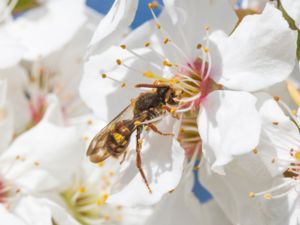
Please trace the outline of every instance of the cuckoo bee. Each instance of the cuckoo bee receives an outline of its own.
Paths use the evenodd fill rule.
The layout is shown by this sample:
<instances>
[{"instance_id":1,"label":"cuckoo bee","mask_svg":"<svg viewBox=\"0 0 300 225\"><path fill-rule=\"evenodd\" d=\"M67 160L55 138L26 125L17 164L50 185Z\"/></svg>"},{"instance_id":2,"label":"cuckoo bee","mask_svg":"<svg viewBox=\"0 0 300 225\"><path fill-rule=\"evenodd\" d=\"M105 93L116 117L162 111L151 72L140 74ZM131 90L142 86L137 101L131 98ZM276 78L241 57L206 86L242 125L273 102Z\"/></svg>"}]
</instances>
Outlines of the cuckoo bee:
<instances>
[{"instance_id":1,"label":"cuckoo bee","mask_svg":"<svg viewBox=\"0 0 300 225\"><path fill-rule=\"evenodd\" d=\"M178 103L177 99L181 92L166 84L139 84L135 87L142 88L151 88L152 90L147 92L141 93L137 98L133 99L132 103L127 107L118 115L93 138L87 150L87 156L89 156L91 162L98 163L103 161L111 156L117 158L122 155L123 155L122 163L125 159L127 153L127 149L130 142L130 139L133 133L136 132L136 165L150 193L152 192L142 167L141 152L142 144L141 135L145 127L146 126L153 131L161 135L169 136L173 136L173 133L163 133L153 124L158 121L168 112L175 118L176 114L174 108ZM133 114L131 119L124 119L124 115L129 112Z\"/></svg>"}]
</instances>

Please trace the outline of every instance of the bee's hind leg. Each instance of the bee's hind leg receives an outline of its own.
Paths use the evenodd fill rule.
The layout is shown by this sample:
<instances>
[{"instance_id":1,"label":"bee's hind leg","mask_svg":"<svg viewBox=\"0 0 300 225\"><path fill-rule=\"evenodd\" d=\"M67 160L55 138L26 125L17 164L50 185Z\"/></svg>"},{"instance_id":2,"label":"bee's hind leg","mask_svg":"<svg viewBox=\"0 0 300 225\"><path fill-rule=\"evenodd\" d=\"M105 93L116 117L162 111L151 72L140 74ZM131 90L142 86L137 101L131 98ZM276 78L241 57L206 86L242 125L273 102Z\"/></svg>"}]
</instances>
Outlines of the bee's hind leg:
<instances>
[{"instance_id":1,"label":"bee's hind leg","mask_svg":"<svg viewBox=\"0 0 300 225\"><path fill-rule=\"evenodd\" d=\"M154 124L150 123L146 125L150 128L150 129L156 133L157 133L164 136L174 136L174 133L164 133L159 130Z\"/></svg>"},{"instance_id":2,"label":"bee's hind leg","mask_svg":"<svg viewBox=\"0 0 300 225\"><path fill-rule=\"evenodd\" d=\"M127 150L123 153L123 157L121 161L120 160L120 164L123 164L126 158L127 154Z\"/></svg>"},{"instance_id":3,"label":"bee's hind leg","mask_svg":"<svg viewBox=\"0 0 300 225\"><path fill-rule=\"evenodd\" d=\"M143 126L139 126L137 127L136 142L136 165L147 187L150 193L152 193L152 191L150 187L147 179L143 170L142 166L141 153L142 143L141 134L143 130Z\"/></svg>"}]
</instances>

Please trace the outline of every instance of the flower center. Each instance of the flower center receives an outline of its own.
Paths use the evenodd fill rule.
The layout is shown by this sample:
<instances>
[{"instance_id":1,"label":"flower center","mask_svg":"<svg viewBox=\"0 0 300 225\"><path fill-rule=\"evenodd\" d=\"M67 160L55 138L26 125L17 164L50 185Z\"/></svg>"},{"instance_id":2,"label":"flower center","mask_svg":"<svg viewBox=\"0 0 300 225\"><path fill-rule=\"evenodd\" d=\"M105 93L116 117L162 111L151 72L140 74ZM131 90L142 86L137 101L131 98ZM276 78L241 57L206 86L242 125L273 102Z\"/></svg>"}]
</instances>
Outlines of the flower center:
<instances>
[{"instance_id":1,"label":"flower center","mask_svg":"<svg viewBox=\"0 0 300 225\"><path fill-rule=\"evenodd\" d=\"M6 180L1 176L0 177L0 204L2 204L8 209L10 209L12 206L13 202L17 196L20 192L20 189L18 188L10 182Z\"/></svg>"},{"instance_id":2,"label":"flower center","mask_svg":"<svg viewBox=\"0 0 300 225\"><path fill-rule=\"evenodd\" d=\"M108 193L111 183L111 177L115 174L111 171L105 173L100 177L101 181L96 184L89 183L87 180L75 181L71 187L65 191L61 193L61 195L66 205L70 212L80 223L84 225L95 224L101 224L108 221L114 223L120 222L122 219L122 207L118 206L117 207L106 204L106 200L109 198ZM99 166L102 167L104 163L100 163Z\"/></svg>"},{"instance_id":3,"label":"flower center","mask_svg":"<svg viewBox=\"0 0 300 225\"><path fill-rule=\"evenodd\" d=\"M284 172L282 174L284 181L268 190L261 192L257 193L251 192L249 194L250 197L257 197L264 196L262 197L268 200L284 197L290 193L290 191L295 190L298 192L300 191L300 150L292 148L288 149L284 148L279 148L278 151L281 151L277 158L272 158L269 163L279 167L284 168ZM282 101L281 102L280 97L276 96L275 95L274 99L289 115L290 119L299 130L298 118L293 114L291 109ZM272 125L274 126L278 126L279 122L273 120ZM254 149L253 151L254 155L259 153L257 149ZM294 140L297 141L299 140Z\"/></svg>"},{"instance_id":4,"label":"flower center","mask_svg":"<svg viewBox=\"0 0 300 225\"><path fill-rule=\"evenodd\" d=\"M175 90L181 93L176 100L178 100L178 105L171 111L177 114L182 120L180 132L178 139L189 157L196 150L201 149L201 139L198 132L196 119L202 102L209 93L222 88L222 86L217 84L210 78L212 66L211 56L209 50L209 40L208 35L209 31L209 27L205 26L206 35L203 39L203 44L198 43L194 50L197 56L190 57L180 46L180 44L176 43L164 28L153 10L161 6L156 2L148 3L148 7L153 16L155 22L155 26L159 33L160 41L156 42L145 41L144 47L157 59L151 61L148 60L145 55L139 54L140 49L132 49L122 43L119 47L137 59L150 66L143 71L127 64L126 59L122 60L119 58L115 59L116 66L123 66L128 70L142 75L147 78L153 80L153 83L160 83L169 85ZM109 71L102 69L100 73L103 79L109 79L120 84L120 87L127 88L127 83L119 80L114 77L109 76ZM173 62L166 53L169 50L163 51L170 46L184 63ZM188 41L178 26L178 34L182 38L184 43L188 46ZM158 70L161 74L154 73Z\"/></svg>"}]
</instances>

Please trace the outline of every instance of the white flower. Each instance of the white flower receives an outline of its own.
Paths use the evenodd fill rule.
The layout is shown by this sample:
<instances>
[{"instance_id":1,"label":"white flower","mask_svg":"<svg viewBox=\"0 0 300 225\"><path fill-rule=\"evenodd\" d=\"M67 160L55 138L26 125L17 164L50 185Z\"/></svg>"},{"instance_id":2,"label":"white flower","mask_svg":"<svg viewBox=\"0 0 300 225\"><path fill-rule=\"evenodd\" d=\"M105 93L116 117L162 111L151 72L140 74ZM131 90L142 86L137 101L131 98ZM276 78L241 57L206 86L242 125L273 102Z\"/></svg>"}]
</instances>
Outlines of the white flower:
<instances>
[{"instance_id":1,"label":"white flower","mask_svg":"<svg viewBox=\"0 0 300 225\"><path fill-rule=\"evenodd\" d=\"M107 202L112 183L117 179L118 168L119 162L113 159L102 162L96 165L89 162L87 157L81 164L77 165L79 169L78 173L74 177L73 182L61 192L60 199L70 213L72 215L82 224L96 224L100 223L111 224L116 224L133 225L144 224L144 221L152 211L150 207L146 208L131 208L120 205L114 205ZM83 134L83 138L87 144L104 124L103 122L98 120L93 115L87 115L78 118L74 118L71 123L76 125Z\"/></svg>"},{"instance_id":2,"label":"white flower","mask_svg":"<svg viewBox=\"0 0 300 225\"><path fill-rule=\"evenodd\" d=\"M5 32L9 34L12 38L27 48L24 57L26 60L35 60L48 55L58 50L71 40L71 39L85 21L84 8L84 0L78 0L72 1L68 0L52 0L43 2L41 6L26 13L11 23L3 25L0 29L0 33Z\"/></svg>"},{"instance_id":3,"label":"white flower","mask_svg":"<svg viewBox=\"0 0 300 225\"><path fill-rule=\"evenodd\" d=\"M83 65L83 56L87 45L92 35L92 31L102 16L85 7L82 13L87 19L83 24L79 24L77 30L70 34L68 30L62 31L62 33L66 32L68 36L71 35L68 40L62 40L59 50L54 45L52 50L43 57L39 57L30 61L23 62L22 65L0 70L0 79L6 79L8 84L7 102L12 106L14 116L16 133L19 134L30 128L40 121L45 111L45 101L47 94L54 93L59 97L61 106L60 107L64 115L65 123L68 123L68 118L79 115L87 111L87 109L80 100L78 96L78 86L82 75ZM37 36L45 35L33 27L38 26L32 21L27 21L32 23L29 27L35 31ZM29 17L38 15L35 9L25 14ZM50 27L55 27L56 21L48 20L45 26L49 23ZM24 36L28 31L26 28L19 30L19 32L24 32ZM22 110L22 114L18 113Z\"/></svg>"},{"instance_id":4,"label":"white flower","mask_svg":"<svg viewBox=\"0 0 300 225\"><path fill-rule=\"evenodd\" d=\"M46 220L45 224L51 224L51 220L57 218L68 217L65 211L56 212L56 216L49 213L56 208L61 208L45 200L34 198L53 192L58 192L63 190L71 183L71 179L77 170L83 155L84 145L80 135L74 127L62 127L60 121L62 116L58 110L58 103L56 98L50 96L48 99L48 108L42 121L36 126L16 139L5 152L1 154L0 159L1 164L0 169L0 206L3 217L8 220L17 221L21 224L35 224L31 221L37 222ZM36 220L40 212L43 216ZM51 207L46 205L52 205Z\"/></svg>"},{"instance_id":5,"label":"white flower","mask_svg":"<svg viewBox=\"0 0 300 225\"><path fill-rule=\"evenodd\" d=\"M180 143L188 151L187 142L194 149L199 150L201 146L198 128L205 148L210 161L214 161L214 168L222 172L221 166L229 162L234 156L248 152L258 144L260 132L260 119L255 107L256 99L247 91L256 91L270 86L287 78L292 71L294 65L296 44L296 34L291 30L279 11L269 4L261 15L247 17L231 35L227 36L233 29L237 20L230 4L225 1L191 1L165 1L165 6L160 16L156 17L154 8L161 7L156 3L149 4L149 8L154 17L153 21L148 22L132 32L126 39L121 42L119 47L113 46L100 54L91 56L85 66L85 73L80 88L80 92L83 99L87 104L100 118L109 121L130 103L130 99L137 97L140 92L133 87L138 83L149 83L154 81L168 84L183 93L176 111L183 117L180 131L181 135ZM176 140L157 136L153 134L154 141L146 137L142 157L146 175L153 190L152 196L148 194L135 167L133 161L124 174L119 185L120 194L110 197L115 201L119 201L126 205L131 199L131 204L144 204L153 203L178 183L181 173L183 158L182 151ZM176 131L178 125L165 119L159 124L163 131ZM102 41L111 38L110 34L103 33L99 41L94 40L93 44L101 45ZM166 173L165 164L171 167L167 182L161 178ZM221 11L226 20L219 20ZM223 90L223 86L234 90L236 91ZM112 14L117 13L116 9L112 7ZM124 21L131 22L126 18L132 15L127 14ZM157 175L156 170L160 171L161 177ZM276 29L272 24L276 21ZM200 107L200 117L197 116ZM97 30L101 30L102 23ZM135 193L131 192L134 187Z\"/></svg>"},{"instance_id":6,"label":"white flower","mask_svg":"<svg viewBox=\"0 0 300 225\"><path fill-rule=\"evenodd\" d=\"M297 126L284 114L273 98L261 93L256 95L259 99L258 106L261 118L263 122L261 138L259 145L250 153L240 156L223 167L226 174L221 176L211 171L209 161L202 166L200 172L201 176L201 180L219 203L226 214L231 220L233 224L279 224L277 225L289 224L294 225L299 223L299 171L299 159L297 158L299 151L299 131ZM287 110L283 102L274 97L285 110Z\"/></svg>"}]
</instances>

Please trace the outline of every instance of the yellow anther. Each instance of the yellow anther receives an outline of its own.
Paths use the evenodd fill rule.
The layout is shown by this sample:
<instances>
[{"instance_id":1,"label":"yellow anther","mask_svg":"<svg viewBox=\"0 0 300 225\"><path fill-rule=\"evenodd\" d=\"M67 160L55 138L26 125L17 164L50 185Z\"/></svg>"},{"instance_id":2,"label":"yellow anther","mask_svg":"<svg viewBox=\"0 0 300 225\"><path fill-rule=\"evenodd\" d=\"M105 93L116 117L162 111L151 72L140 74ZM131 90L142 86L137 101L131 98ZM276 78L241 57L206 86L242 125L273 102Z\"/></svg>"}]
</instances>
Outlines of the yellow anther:
<instances>
[{"instance_id":1,"label":"yellow anther","mask_svg":"<svg viewBox=\"0 0 300 225\"><path fill-rule=\"evenodd\" d=\"M297 151L294 155L295 159L300 161L300 151Z\"/></svg>"},{"instance_id":2,"label":"yellow anther","mask_svg":"<svg viewBox=\"0 0 300 225\"><path fill-rule=\"evenodd\" d=\"M122 49L126 49L126 45L125 44L121 44L120 46Z\"/></svg>"},{"instance_id":3,"label":"yellow anther","mask_svg":"<svg viewBox=\"0 0 300 225\"><path fill-rule=\"evenodd\" d=\"M180 82L177 78L174 78L170 79L170 84L176 84Z\"/></svg>"},{"instance_id":4,"label":"yellow anther","mask_svg":"<svg viewBox=\"0 0 300 225\"><path fill-rule=\"evenodd\" d=\"M105 219L103 220L109 221L110 220L110 216L107 214L105 214L103 218Z\"/></svg>"},{"instance_id":5,"label":"yellow anther","mask_svg":"<svg viewBox=\"0 0 300 225\"><path fill-rule=\"evenodd\" d=\"M184 128L180 128L179 133L182 134L185 132Z\"/></svg>"},{"instance_id":6,"label":"yellow anther","mask_svg":"<svg viewBox=\"0 0 300 225\"><path fill-rule=\"evenodd\" d=\"M251 198L254 198L255 197L255 193L253 192L249 192L248 196Z\"/></svg>"},{"instance_id":7,"label":"yellow anther","mask_svg":"<svg viewBox=\"0 0 300 225\"><path fill-rule=\"evenodd\" d=\"M194 166L193 170L196 171L198 171L200 168L200 166Z\"/></svg>"},{"instance_id":8,"label":"yellow anther","mask_svg":"<svg viewBox=\"0 0 300 225\"><path fill-rule=\"evenodd\" d=\"M106 202L109 196L108 194L104 194L102 197L104 202Z\"/></svg>"},{"instance_id":9,"label":"yellow anther","mask_svg":"<svg viewBox=\"0 0 300 225\"><path fill-rule=\"evenodd\" d=\"M104 73L102 74L101 75L103 79L107 78L107 74Z\"/></svg>"},{"instance_id":10,"label":"yellow anther","mask_svg":"<svg viewBox=\"0 0 300 225\"><path fill-rule=\"evenodd\" d=\"M123 219L121 215L118 215L116 218L117 223L118 222L121 222Z\"/></svg>"},{"instance_id":11,"label":"yellow anther","mask_svg":"<svg viewBox=\"0 0 300 225\"><path fill-rule=\"evenodd\" d=\"M278 96L274 96L273 99L278 102L280 99L280 97Z\"/></svg>"},{"instance_id":12,"label":"yellow anther","mask_svg":"<svg viewBox=\"0 0 300 225\"><path fill-rule=\"evenodd\" d=\"M117 65L121 65L122 63L123 62L119 59L116 59L116 61Z\"/></svg>"},{"instance_id":13,"label":"yellow anther","mask_svg":"<svg viewBox=\"0 0 300 225\"><path fill-rule=\"evenodd\" d=\"M117 143L121 143L122 142L125 140L125 137L122 135L116 132L115 133L114 131L113 136Z\"/></svg>"},{"instance_id":14,"label":"yellow anther","mask_svg":"<svg viewBox=\"0 0 300 225\"><path fill-rule=\"evenodd\" d=\"M166 37L163 42L165 44L167 44L170 40L170 39Z\"/></svg>"},{"instance_id":15,"label":"yellow anther","mask_svg":"<svg viewBox=\"0 0 300 225\"><path fill-rule=\"evenodd\" d=\"M166 60L164 60L163 63L163 65L168 67L172 67L172 64L170 63Z\"/></svg>"},{"instance_id":16,"label":"yellow anther","mask_svg":"<svg viewBox=\"0 0 300 225\"><path fill-rule=\"evenodd\" d=\"M251 151L255 154L259 153L257 152L259 151L255 148Z\"/></svg>"},{"instance_id":17,"label":"yellow anther","mask_svg":"<svg viewBox=\"0 0 300 225\"><path fill-rule=\"evenodd\" d=\"M144 46L147 47L151 46L150 45L150 42L145 42Z\"/></svg>"},{"instance_id":18,"label":"yellow anther","mask_svg":"<svg viewBox=\"0 0 300 225\"><path fill-rule=\"evenodd\" d=\"M152 10L159 7L159 5L157 1L153 1L152 3L148 3L148 7L151 11Z\"/></svg>"},{"instance_id":19,"label":"yellow anther","mask_svg":"<svg viewBox=\"0 0 300 225\"><path fill-rule=\"evenodd\" d=\"M126 87L126 83L124 81L121 85L122 88L125 88Z\"/></svg>"},{"instance_id":20,"label":"yellow anther","mask_svg":"<svg viewBox=\"0 0 300 225\"><path fill-rule=\"evenodd\" d=\"M85 141L85 142L89 140L90 139L86 136L83 136L83 141Z\"/></svg>"},{"instance_id":21,"label":"yellow anther","mask_svg":"<svg viewBox=\"0 0 300 225\"><path fill-rule=\"evenodd\" d=\"M173 106L170 110L170 114L171 112L172 114L176 112L176 108L174 107Z\"/></svg>"},{"instance_id":22,"label":"yellow anther","mask_svg":"<svg viewBox=\"0 0 300 225\"><path fill-rule=\"evenodd\" d=\"M97 200L96 203L98 206L105 204L104 203L102 199L103 198L101 198Z\"/></svg>"},{"instance_id":23,"label":"yellow anther","mask_svg":"<svg viewBox=\"0 0 300 225\"><path fill-rule=\"evenodd\" d=\"M158 23L157 22L156 27L157 29L161 29L161 25Z\"/></svg>"},{"instance_id":24,"label":"yellow anther","mask_svg":"<svg viewBox=\"0 0 300 225\"><path fill-rule=\"evenodd\" d=\"M203 48L202 47L202 44L198 43L200 44L197 44L196 48L199 49Z\"/></svg>"},{"instance_id":25,"label":"yellow anther","mask_svg":"<svg viewBox=\"0 0 300 225\"><path fill-rule=\"evenodd\" d=\"M113 171L109 171L109 176L113 176L114 174L114 172Z\"/></svg>"},{"instance_id":26,"label":"yellow anther","mask_svg":"<svg viewBox=\"0 0 300 225\"><path fill-rule=\"evenodd\" d=\"M149 71L147 71L143 73L144 76L148 78L155 78L156 76L153 72Z\"/></svg>"},{"instance_id":27,"label":"yellow anther","mask_svg":"<svg viewBox=\"0 0 300 225\"><path fill-rule=\"evenodd\" d=\"M210 28L208 25L205 25L204 28L207 32Z\"/></svg>"},{"instance_id":28,"label":"yellow anther","mask_svg":"<svg viewBox=\"0 0 300 225\"><path fill-rule=\"evenodd\" d=\"M108 194L103 194L98 200L97 198L96 204L99 206L105 204L109 196Z\"/></svg>"},{"instance_id":29,"label":"yellow anther","mask_svg":"<svg viewBox=\"0 0 300 225\"><path fill-rule=\"evenodd\" d=\"M268 193L269 194L265 194L264 197L266 200L271 200L272 199L272 195Z\"/></svg>"},{"instance_id":30,"label":"yellow anther","mask_svg":"<svg viewBox=\"0 0 300 225\"><path fill-rule=\"evenodd\" d=\"M89 118L86 122L88 126L92 125L93 123L94 122L90 119Z\"/></svg>"},{"instance_id":31,"label":"yellow anther","mask_svg":"<svg viewBox=\"0 0 300 225\"><path fill-rule=\"evenodd\" d=\"M209 49L206 47L203 48L203 49L205 53L208 53Z\"/></svg>"},{"instance_id":32,"label":"yellow anther","mask_svg":"<svg viewBox=\"0 0 300 225\"><path fill-rule=\"evenodd\" d=\"M175 190L176 189L172 189L167 192L170 194L172 194Z\"/></svg>"},{"instance_id":33,"label":"yellow anther","mask_svg":"<svg viewBox=\"0 0 300 225\"><path fill-rule=\"evenodd\" d=\"M142 122L138 120L134 122L134 125L137 126L141 125Z\"/></svg>"},{"instance_id":34,"label":"yellow anther","mask_svg":"<svg viewBox=\"0 0 300 225\"><path fill-rule=\"evenodd\" d=\"M99 167L103 167L104 166L104 162L102 161L103 162L99 162L98 165Z\"/></svg>"},{"instance_id":35,"label":"yellow anther","mask_svg":"<svg viewBox=\"0 0 300 225\"><path fill-rule=\"evenodd\" d=\"M175 62L173 62L173 64L175 67L179 67L179 64Z\"/></svg>"},{"instance_id":36,"label":"yellow anther","mask_svg":"<svg viewBox=\"0 0 300 225\"><path fill-rule=\"evenodd\" d=\"M86 191L85 187L81 186L79 189L80 194L81 193L85 193Z\"/></svg>"}]
</instances>

